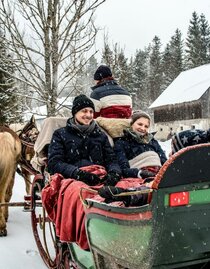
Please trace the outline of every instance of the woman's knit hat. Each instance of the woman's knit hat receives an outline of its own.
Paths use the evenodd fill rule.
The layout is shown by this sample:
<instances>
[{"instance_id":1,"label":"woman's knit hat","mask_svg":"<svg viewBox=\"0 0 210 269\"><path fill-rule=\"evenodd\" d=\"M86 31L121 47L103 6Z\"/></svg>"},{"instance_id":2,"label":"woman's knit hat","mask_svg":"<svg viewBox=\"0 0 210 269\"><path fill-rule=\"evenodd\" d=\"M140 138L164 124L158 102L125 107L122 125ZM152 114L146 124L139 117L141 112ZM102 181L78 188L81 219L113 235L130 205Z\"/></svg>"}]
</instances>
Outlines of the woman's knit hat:
<instances>
[{"instance_id":1,"label":"woman's knit hat","mask_svg":"<svg viewBox=\"0 0 210 269\"><path fill-rule=\"evenodd\" d=\"M132 116L131 119L131 125L133 125L135 121L142 117L147 118L151 123L151 119L149 115L149 114L146 113L146 112L139 110L138 111L134 111Z\"/></svg>"},{"instance_id":2,"label":"woman's knit hat","mask_svg":"<svg viewBox=\"0 0 210 269\"><path fill-rule=\"evenodd\" d=\"M73 101L72 112L73 118L77 112L84 108L89 107L91 107L95 112L95 108L94 104L91 99L89 99L86 95L82 94L78 95L80 96L75 97L75 99Z\"/></svg>"},{"instance_id":3,"label":"woman's knit hat","mask_svg":"<svg viewBox=\"0 0 210 269\"><path fill-rule=\"evenodd\" d=\"M173 135L172 140L172 152L174 153L185 147L203 143L206 143L210 142L210 136L209 131L210 130L206 131L199 129L194 129L192 130L186 130Z\"/></svg>"},{"instance_id":4,"label":"woman's knit hat","mask_svg":"<svg viewBox=\"0 0 210 269\"><path fill-rule=\"evenodd\" d=\"M109 67L105 65L100 65L102 66L99 66L94 75L94 80L101 80L108 77L112 77L112 73L110 68Z\"/></svg>"}]
</instances>

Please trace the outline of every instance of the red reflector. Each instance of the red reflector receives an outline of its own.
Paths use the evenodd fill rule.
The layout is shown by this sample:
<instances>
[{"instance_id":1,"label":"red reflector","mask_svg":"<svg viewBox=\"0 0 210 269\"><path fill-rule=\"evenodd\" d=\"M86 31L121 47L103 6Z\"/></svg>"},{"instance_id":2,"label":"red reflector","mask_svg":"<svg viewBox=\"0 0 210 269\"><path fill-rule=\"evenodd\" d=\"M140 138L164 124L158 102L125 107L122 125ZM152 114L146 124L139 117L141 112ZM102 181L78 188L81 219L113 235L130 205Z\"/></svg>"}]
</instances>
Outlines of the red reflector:
<instances>
[{"instance_id":1,"label":"red reflector","mask_svg":"<svg viewBox=\"0 0 210 269\"><path fill-rule=\"evenodd\" d=\"M185 205L189 204L189 192L179 192L175 193L171 193L169 196L169 205L172 207Z\"/></svg>"}]
</instances>

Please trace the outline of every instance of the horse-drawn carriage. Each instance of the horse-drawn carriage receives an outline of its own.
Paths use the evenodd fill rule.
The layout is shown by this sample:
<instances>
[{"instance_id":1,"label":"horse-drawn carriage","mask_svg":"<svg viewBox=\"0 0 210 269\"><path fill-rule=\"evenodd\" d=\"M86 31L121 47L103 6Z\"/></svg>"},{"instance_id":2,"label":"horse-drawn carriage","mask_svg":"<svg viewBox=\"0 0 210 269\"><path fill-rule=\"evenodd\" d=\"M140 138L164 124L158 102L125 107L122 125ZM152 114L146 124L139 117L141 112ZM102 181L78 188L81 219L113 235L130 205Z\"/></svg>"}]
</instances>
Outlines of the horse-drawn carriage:
<instances>
[{"instance_id":1,"label":"horse-drawn carriage","mask_svg":"<svg viewBox=\"0 0 210 269\"><path fill-rule=\"evenodd\" d=\"M48 216L42 202L42 189L48 182L48 174L42 172L35 175L32 185L31 200L31 221L34 235L40 254L48 268L102 269L169 268L209 268L210 254L210 239L209 235L210 227L210 171L209 167L210 159L210 144L201 144L183 149L169 158L155 177L150 193L150 201L147 205L132 207L121 207L113 203L108 204L93 198L89 199L84 199L82 188L80 195L86 214L86 231L90 249L89 251L81 249L75 242L63 242L56 236L55 225Z\"/></svg>"},{"instance_id":2,"label":"horse-drawn carriage","mask_svg":"<svg viewBox=\"0 0 210 269\"><path fill-rule=\"evenodd\" d=\"M75 242L61 242L55 234L55 226L48 217L41 200L41 191L47 180L45 175L36 175L33 182L31 203L32 225L37 246L44 261L49 268L78 268L91 269L96 268L100 269L151 268L207 268L210 260L210 240L208 236L210 227L209 215L210 205L210 169L208 169L210 161L210 144L203 144L186 148L173 155L163 166L155 178L152 189L150 203L142 206L134 207L121 207L114 204L108 204L92 199L83 199L83 189L81 189L81 197L86 214L86 231L90 248L90 252L83 250Z\"/></svg>"}]
</instances>

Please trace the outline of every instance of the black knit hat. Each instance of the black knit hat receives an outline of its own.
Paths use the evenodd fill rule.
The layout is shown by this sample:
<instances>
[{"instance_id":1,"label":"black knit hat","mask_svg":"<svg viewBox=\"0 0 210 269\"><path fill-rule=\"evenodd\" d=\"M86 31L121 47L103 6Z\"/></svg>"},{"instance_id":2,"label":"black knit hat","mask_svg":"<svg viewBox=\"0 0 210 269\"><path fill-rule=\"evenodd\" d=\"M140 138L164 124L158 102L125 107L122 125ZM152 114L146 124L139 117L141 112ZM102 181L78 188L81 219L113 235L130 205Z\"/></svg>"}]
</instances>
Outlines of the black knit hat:
<instances>
[{"instance_id":1,"label":"black knit hat","mask_svg":"<svg viewBox=\"0 0 210 269\"><path fill-rule=\"evenodd\" d=\"M172 137L172 152L174 153L181 149L185 147L203 143L207 143L210 142L209 131L210 130L206 131L198 129L195 129L191 130L187 130L180 132L176 134Z\"/></svg>"},{"instance_id":2,"label":"black knit hat","mask_svg":"<svg viewBox=\"0 0 210 269\"><path fill-rule=\"evenodd\" d=\"M102 66L99 66L94 75L94 80L102 80L103 78L112 77L112 73L110 68L109 67L105 65L100 65Z\"/></svg>"},{"instance_id":3,"label":"black knit hat","mask_svg":"<svg viewBox=\"0 0 210 269\"><path fill-rule=\"evenodd\" d=\"M145 113L147 112L142 111L138 110L140 111L134 111L132 116L131 119L131 125L133 125L135 121L142 117L147 118L151 123L151 119L149 115L150 114Z\"/></svg>"},{"instance_id":4,"label":"black knit hat","mask_svg":"<svg viewBox=\"0 0 210 269\"><path fill-rule=\"evenodd\" d=\"M89 107L90 107L95 111L94 103L93 103L91 99L89 99L86 95L82 94L78 95L80 96L75 97L75 99L73 101L72 112L73 118L77 112L84 108Z\"/></svg>"}]
</instances>

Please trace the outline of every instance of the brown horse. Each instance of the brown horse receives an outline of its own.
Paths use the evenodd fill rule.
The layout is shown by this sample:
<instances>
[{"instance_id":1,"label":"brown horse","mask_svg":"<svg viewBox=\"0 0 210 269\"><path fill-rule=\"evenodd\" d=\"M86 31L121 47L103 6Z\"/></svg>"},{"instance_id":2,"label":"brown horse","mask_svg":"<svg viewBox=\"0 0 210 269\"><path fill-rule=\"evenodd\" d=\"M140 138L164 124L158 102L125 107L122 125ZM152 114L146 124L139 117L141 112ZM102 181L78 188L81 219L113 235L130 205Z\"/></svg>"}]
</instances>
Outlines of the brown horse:
<instances>
[{"instance_id":1,"label":"brown horse","mask_svg":"<svg viewBox=\"0 0 210 269\"><path fill-rule=\"evenodd\" d=\"M19 131L18 135L20 139L22 148L21 153L21 157L18 163L18 167L17 172L24 178L26 187L26 191L27 195L30 195L31 187L31 175L34 175L38 172L34 170L34 169L30 163L30 162L34 155L35 154L34 149L34 145L36 140L39 133L35 120L34 116L32 116L29 122Z\"/></svg>"},{"instance_id":2,"label":"brown horse","mask_svg":"<svg viewBox=\"0 0 210 269\"><path fill-rule=\"evenodd\" d=\"M6 203L10 201L12 194L12 190L14 183L14 178L18 160L19 162L21 151L21 142L17 134L6 126L0 126L0 203ZM0 207L0 236L6 236L7 234L6 226L6 222L8 218L8 206Z\"/></svg>"}]
</instances>

